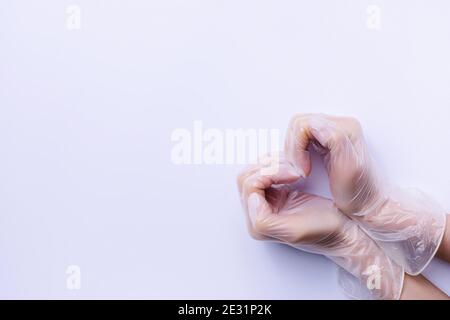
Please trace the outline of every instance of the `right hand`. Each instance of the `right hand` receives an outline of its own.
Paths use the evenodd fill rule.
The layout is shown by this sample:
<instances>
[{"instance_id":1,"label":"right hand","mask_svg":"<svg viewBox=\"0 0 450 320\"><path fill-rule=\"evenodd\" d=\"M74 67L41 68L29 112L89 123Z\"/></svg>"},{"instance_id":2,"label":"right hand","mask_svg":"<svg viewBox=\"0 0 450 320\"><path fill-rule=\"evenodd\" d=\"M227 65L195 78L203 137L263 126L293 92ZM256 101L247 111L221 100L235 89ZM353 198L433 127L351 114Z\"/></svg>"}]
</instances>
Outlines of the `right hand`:
<instances>
[{"instance_id":1,"label":"right hand","mask_svg":"<svg viewBox=\"0 0 450 320\"><path fill-rule=\"evenodd\" d=\"M361 127L358 121L354 118L330 116L321 114L298 114L291 119L288 130L285 143L286 158L306 177L311 173L311 161L308 149L311 144L324 158L329 177L330 188L337 207L346 214L356 213L364 210L380 199L382 193L375 174L372 169L370 157L367 152Z\"/></svg>"}]
</instances>

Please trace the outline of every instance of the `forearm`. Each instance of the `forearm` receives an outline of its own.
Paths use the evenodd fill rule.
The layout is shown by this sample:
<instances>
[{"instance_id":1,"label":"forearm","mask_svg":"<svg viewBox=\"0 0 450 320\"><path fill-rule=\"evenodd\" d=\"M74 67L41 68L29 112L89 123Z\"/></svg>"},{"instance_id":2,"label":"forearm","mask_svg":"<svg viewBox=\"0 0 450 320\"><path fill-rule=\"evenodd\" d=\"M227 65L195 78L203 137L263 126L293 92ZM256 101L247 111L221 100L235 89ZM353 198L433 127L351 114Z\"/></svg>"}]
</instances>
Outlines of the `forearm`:
<instances>
[{"instance_id":1,"label":"forearm","mask_svg":"<svg viewBox=\"0 0 450 320\"><path fill-rule=\"evenodd\" d=\"M448 262L450 262L450 214L447 215L447 216L444 234L441 243L437 252L437 257Z\"/></svg>"},{"instance_id":2,"label":"forearm","mask_svg":"<svg viewBox=\"0 0 450 320\"><path fill-rule=\"evenodd\" d=\"M424 277L422 275L416 276L412 276L405 274L402 293L399 300L448 300L449 296L436 287Z\"/></svg>"}]
</instances>

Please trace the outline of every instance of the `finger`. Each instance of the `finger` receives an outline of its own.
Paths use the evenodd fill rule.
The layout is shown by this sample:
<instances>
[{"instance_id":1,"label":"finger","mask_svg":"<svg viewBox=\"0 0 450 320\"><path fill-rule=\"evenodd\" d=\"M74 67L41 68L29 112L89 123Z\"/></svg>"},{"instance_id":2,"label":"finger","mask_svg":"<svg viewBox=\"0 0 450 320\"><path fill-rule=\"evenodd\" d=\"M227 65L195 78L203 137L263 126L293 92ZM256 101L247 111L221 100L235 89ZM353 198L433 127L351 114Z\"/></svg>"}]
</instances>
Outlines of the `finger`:
<instances>
[{"instance_id":1,"label":"finger","mask_svg":"<svg viewBox=\"0 0 450 320\"><path fill-rule=\"evenodd\" d=\"M260 170L261 165L259 164L253 164L255 165L250 165L248 166L238 174L237 178L237 182L238 188L240 195L242 192L242 187L244 182L249 176L253 175L256 171Z\"/></svg>"},{"instance_id":2,"label":"finger","mask_svg":"<svg viewBox=\"0 0 450 320\"><path fill-rule=\"evenodd\" d=\"M296 182L300 177L299 173L295 170L293 166L288 163L284 161L279 165L278 170L274 174L270 175L262 174L260 170L255 171L252 175L248 176L244 181L242 185L242 193L241 195L245 203L248 197L251 193L257 193L265 197L264 190L275 184L290 184Z\"/></svg>"},{"instance_id":3,"label":"finger","mask_svg":"<svg viewBox=\"0 0 450 320\"><path fill-rule=\"evenodd\" d=\"M271 209L265 198L257 193L252 193L248 198L247 202L243 204L246 206L246 222L249 234L253 239L258 240L273 240L273 238L260 232L255 228L255 224L259 216L270 214Z\"/></svg>"},{"instance_id":4,"label":"finger","mask_svg":"<svg viewBox=\"0 0 450 320\"><path fill-rule=\"evenodd\" d=\"M309 131L308 121L306 121L309 115L304 114L294 115L289 124L285 141L285 149L286 159L298 169L300 174L304 177L310 176L311 166L310 154L308 150L308 147L312 137Z\"/></svg>"},{"instance_id":5,"label":"finger","mask_svg":"<svg viewBox=\"0 0 450 320\"><path fill-rule=\"evenodd\" d=\"M267 175L272 175L278 171L280 163L285 162L285 158L284 153L280 152L275 153L269 153L260 157L258 160L257 164L253 164L248 166L239 174L237 178L237 182L239 193L242 193L242 187L245 179L252 175L259 170L262 174Z\"/></svg>"},{"instance_id":6,"label":"finger","mask_svg":"<svg viewBox=\"0 0 450 320\"><path fill-rule=\"evenodd\" d=\"M302 170L306 175L310 175L311 167L310 156L308 150L309 144L316 141L324 148L329 151L333 151L343 146L347 147L352 146L353 142L360 141L362 137L362 131L361 127L356 119L347 117L338 117L321 114L300 114L293 117L290 122L285 144L286 156L289 161Z\"/></svg>"},{"instance_id":7,"label":"finger","mask_svg":"<svg viewBox=\"0 0 450 320\"><path fill-rule=\"evenodd\" d=\"M327 115L326 117L338 125L340 129L344 131L353 143L354 142L360 140L363 136L363 131L360 122L355 118L351 117L347 117L331 116Z\"/></svg>"},{"instance_id":8,"label":"finger","mask_svg":"<svg viewBox=\"0 0 450 320\"><path fill-rule=\"evenodd\" d=\"M272 207L267 201L265 193L268 188L274 184L289 184L297 181L300 177L293 167L285 161L283 160L277 172L272 175L265 175L261 173L261 166L252 167L244 174L246 177L241 187L241 200L246 212L246 220L250 235L254 238L260 240L268 240L272 237L261 234L255 229L255 223L258 212L262 211L260 214L264 216L272 212ZM253 210L251 212L249 207ZM254 172L251 174L248 172Z\"/></svg>"},{"instance_id":9,"label":"finger","mask_svg":"<svg viewBox=\"0 0 450 320\"><path fill-rule=\"evenodd\" d=\"M340 122L328 117L322 116L316 116L306 120L308 121L306 123L310 135L319 142L322 146L330 151L332 151L343 144L351 143L350 137L347 131L343 129Z\"/></svg>"}]
</instances>

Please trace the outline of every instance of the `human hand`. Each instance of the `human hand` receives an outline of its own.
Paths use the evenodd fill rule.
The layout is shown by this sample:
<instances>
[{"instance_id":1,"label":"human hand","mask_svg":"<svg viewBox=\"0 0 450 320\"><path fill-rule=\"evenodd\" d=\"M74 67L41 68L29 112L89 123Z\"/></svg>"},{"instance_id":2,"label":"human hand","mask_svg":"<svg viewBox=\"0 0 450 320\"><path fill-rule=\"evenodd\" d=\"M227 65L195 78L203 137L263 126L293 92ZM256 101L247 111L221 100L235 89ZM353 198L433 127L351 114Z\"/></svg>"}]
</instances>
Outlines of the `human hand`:
<instances>
[{"instance_id":1,"label":"human hand","mask_svg":"<svg viewBox=\"0 0 450 320\"><path fill-rule=\"evenodd\" d=\"M445 223L445 212L433 201L429 197L418 191L404 191L389 188L378 178L365 144L362 130L358 121L352 118L331 116L320 114L300 114L293 117L290 123L285 142L286 158L295 165L299 173L306 177L311 173L311 163L308 146L312 146L323 156L329 177L330 188L336 205L340 210L359 222L363 228L389 252L390 256L405 268L407 272L414 275L420 273L433 257L439 245Z\"/></svg>"},{"instance_id":2,"label":"human hand","mask_svg":"<svg viewBox=\"0 0 450 320\"><path fill-rule=\"evenodd\" d=\"M277 172L270 175L262 174L264 166L260 165L255 165L248 168L238 176L238 185L242 203L245 211L249 232L253 238L260 240L269 240L284 243L305 251L326 255L355 278L358 285L351 284L350 278L344 278L342 285L349 295L361 298L392 299L397 299L400 295L403 277L403 269L391 261L377 245L357 225L338 210L330 200L324 198L299 191L294 183L301 177L286 160L281 157ZM380 281L378 286L371 287L367 285L371 274L367 271L375 269L379 271Z\"/></svg>"}]
</instances>

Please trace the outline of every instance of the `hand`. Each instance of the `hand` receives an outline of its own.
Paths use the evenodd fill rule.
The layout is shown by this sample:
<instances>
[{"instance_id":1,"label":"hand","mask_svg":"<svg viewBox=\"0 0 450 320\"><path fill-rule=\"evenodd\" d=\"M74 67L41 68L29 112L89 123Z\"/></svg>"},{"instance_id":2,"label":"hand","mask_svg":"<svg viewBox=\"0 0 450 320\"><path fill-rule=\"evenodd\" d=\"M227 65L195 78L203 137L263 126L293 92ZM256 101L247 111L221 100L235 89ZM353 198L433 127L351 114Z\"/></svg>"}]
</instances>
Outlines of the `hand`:
<instances>
[{"instance_id":1,"label":"hand","mask_svg":"<svg viewBox=\"0 0 450 320\"><path fill-rule=\"evenodd\" d=\"M402 191L395 189L390 189L378 179L366 147L361 127L354 118L336 117L319 114L301 114L293 117L290 123L285 143L287 159L296 166L297 170L305 177L311 173L311 163L308 149L311 144L324 158L329 177L330 188L336 205L339 209L353 219L357 220L373 239L377 240L389 253L390 257L406 268L407 272L414 275L419 273L423 270L434 255L442 237L445 223L445 213L440 206L427 196L417 191Z\"/></svg>"},{"instance_id":2,"label":"hand","mask_svg":"<svg viewBox=\"0 0 450 320\"><path fill-rule=\"evenodd\" d=\"M330 200L317 196L301 192L292 184L301 177L285 160L281 159L278 172L273 175L265 175L261 173L265 166L255 165L248 168L238 176L238 184L243 205L247 214L247 224L252 237L259 240L274 240L296 246L306 245L319 242L328 237L338 237L347 219L339 212Z\"/></svg>"},{"instance_id":3,"label":"hand","mask_svg":"<svg viewBox=\"0 0 450 320\"><path fill-rule=\"evenodd\" d=\"M347 271L341 278L339 283L350 296L368 299L398 299L401 292L403 276L403 269L391 261L377 245L352 221L339 211L330 200L317 196L300 192L294 183L301 177L286 160L281 159L278 167L278 171L269 175L261 173L268 171L261 165L251 166L238 176L238 185L242 203L245 210L249 232L255 239L275 241L288 244L296 248L310 252L325 255ZM379 272L379 285L371 287L367 285L370 281L370 277L373 270Z\"/></svg>"},{"instance_id":4,"label":"hand","mask_svg":"<svg viewBox=\"0 0 450 320\"><path fill-rule=\"evenodd\" d=\"M309 176L311 169L310 154L308 150L310 145L323 156L329 177L330 186L334 202L341 211L349 214L362 211L380 198L381 191L375 175L372 169L370 157L367 152L361 127L356 119L345 117L337 117L319 114L300 114L293 117L289 125L285 145L287 160L294 164L301 174L305 177Z\"/></svg>"}]
</instances>

